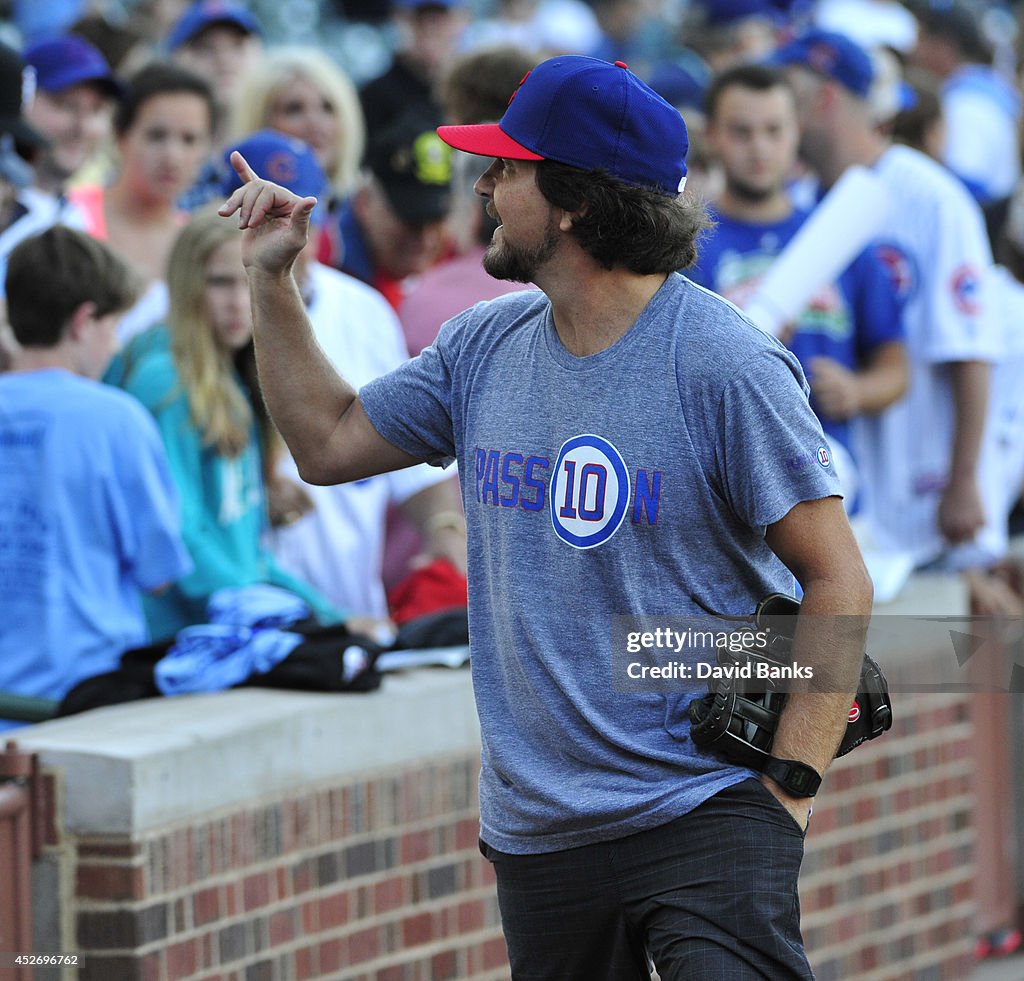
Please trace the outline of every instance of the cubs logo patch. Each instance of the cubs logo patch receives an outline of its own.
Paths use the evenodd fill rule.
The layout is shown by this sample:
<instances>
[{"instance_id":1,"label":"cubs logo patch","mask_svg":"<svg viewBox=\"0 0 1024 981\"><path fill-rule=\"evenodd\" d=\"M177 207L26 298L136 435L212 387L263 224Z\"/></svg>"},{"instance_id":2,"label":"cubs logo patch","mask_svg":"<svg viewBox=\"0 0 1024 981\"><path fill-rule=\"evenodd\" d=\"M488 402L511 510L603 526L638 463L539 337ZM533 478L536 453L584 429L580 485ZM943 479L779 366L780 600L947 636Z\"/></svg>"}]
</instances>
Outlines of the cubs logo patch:
<instances>
[{"instance_id":1,"label":"cubs logo patch","mask_svg":"<svg viewBox=\"0 0 1024 981\"><path fill-rule=\"evenodd\" d=\"M955 270L950 282L950 286L955 306L958 311L969 316L976 316L980 311L981 276L976 268L968 264L963 264Z\"/></svg>"},{"instance_id":2,"label":"cubs logo patch","mask_svg":"<svg viewBox=\"0 0 1024 981\"><path fill-rule=\"evenodd\" d=\"M916 268L911 257L898 247L887 242L876 246L876 255L882 263L888 275L898 299L905 302L916 291L918 279Z\"/></svg>"},{"instance_id":3,"label":"cubs logo patch","mask_svg":"<svg viewBox=\"0 0 1024 981\"><path fill-rule=\"evenodd\" d=\"M552 475L549 509L553 529L561 540L578 549L588 549L601 545L614 535L622 523L628 508L630 496L630 484L626 464L616 447L603 437L585 433L569 439L560 448Z\"/></svg>"}]
</instances>

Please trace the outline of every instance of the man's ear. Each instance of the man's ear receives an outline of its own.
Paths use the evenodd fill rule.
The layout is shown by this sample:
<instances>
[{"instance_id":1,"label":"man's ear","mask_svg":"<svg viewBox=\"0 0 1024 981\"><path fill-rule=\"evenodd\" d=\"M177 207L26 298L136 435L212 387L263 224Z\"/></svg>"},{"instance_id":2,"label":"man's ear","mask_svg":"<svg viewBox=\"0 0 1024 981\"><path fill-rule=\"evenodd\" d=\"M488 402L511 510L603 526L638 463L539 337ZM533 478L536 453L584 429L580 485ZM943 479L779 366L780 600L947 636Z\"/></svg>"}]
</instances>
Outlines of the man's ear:
<instances>
[{"instance_id":1,"label":"man's ear","mask_svg":"<svg viewBox=\"0 0 1024 981\"><path fill-rule=\"evenodd\" d=\"M97 309L96 304L91 301L85 301L75 308L65 325L64 337L77 341L81 339L87 326L95 317Z\"/></svg>"}]
</instances>

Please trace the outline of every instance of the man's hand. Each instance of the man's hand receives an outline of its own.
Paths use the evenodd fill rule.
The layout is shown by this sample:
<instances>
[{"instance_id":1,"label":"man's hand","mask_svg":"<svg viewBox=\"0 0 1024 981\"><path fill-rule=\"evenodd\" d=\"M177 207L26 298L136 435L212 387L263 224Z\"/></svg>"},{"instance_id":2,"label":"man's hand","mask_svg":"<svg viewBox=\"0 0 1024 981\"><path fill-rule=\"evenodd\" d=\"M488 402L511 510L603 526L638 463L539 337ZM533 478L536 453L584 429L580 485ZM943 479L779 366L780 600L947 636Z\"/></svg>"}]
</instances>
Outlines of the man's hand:
<instances>
[{"instance_id":1,"label":"man's hand","mask_svg":"<svg viewBox=\"0 0 1024 981\"><path fill-rule=\"evenodd\" d=\"M830 419L845 420L857 415L861 410L859 386L857 374L833 359L821 355L810 360L810 381L813 399L819 411Z\"/></svg>"},{"instance_id":2,"label":"man's hand","mask_svg":"<svg viewBox=\"0 0 1024 981\"><path fill-rule=\"evenodd\" d=\"M287 274L307 242L310 215L317 202L315 197L302 198L276 184L258 177L241 154L235 150L230 157L231 164L244 182L217 211L221 216L228 217L238 212L240 229L246 230L243 242L243 261L247 269L275 276Z\"/></svg>"},{"instance_id":3,"label":"man's hand","mask_svg":"<svg viewBox=\"0 0 1024 981\"><path fill-rule=\"evenodd\" d=\"M943 493L938 507L938 522L941 533L951 544L958 544L972 540L976 533L985 525L985 513L977 483L973 476L961 477L952 476Z\"/></svg>"}]
</instances>

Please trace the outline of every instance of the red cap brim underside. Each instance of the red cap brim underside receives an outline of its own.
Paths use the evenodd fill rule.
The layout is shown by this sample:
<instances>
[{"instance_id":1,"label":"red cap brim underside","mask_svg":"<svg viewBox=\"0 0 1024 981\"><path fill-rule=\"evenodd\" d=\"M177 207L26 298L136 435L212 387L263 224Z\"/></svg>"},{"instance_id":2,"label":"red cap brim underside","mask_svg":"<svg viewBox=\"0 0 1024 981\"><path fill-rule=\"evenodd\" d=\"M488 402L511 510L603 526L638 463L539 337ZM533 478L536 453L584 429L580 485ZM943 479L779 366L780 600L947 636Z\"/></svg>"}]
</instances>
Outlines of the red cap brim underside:
<instances>
[{"instance_id":1,"label":"red cap brim underside","mask_svg":"<svg viewBox=\"0 0 1024 981\"><path fill-rule=\"evenodd\" d=\"M543 160L543 156L532 151L523 146L504 133L498 124L482 124L478 125L448 125L438 127L437 132L444 142L456 149L476 155L522 160Z\"/></svg>"}]
</instances>

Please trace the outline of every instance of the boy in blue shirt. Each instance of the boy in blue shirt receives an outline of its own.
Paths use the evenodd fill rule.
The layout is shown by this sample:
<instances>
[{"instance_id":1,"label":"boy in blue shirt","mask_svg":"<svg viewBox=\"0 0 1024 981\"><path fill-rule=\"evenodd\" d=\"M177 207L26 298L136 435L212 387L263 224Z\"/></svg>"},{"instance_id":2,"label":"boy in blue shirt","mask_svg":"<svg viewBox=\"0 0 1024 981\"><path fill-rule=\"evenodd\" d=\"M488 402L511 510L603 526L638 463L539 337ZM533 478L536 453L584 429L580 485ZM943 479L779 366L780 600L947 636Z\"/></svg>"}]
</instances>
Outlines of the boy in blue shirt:
<instances>
[{"instance_id":1,"label":"boy in blue shirt","mask_svg":"<svg viewBox=\"0 0 1024 981\"><path fill-rule=\"evenodd\" d=\"M136 277L108 247L78 231L58 225L21 243L11 254L6 277L9 322L20 347L10 372L0 375L0 580L4 612L0 622L0 691L58 700L80 680L116 669L123 651L148 641L141 594L158 590L188 571L190 563L181 541L177 502L160 439L152 420L132 397L98 382L116 347L116 319L136 298Z\"/></svg>"}]
</instances>

